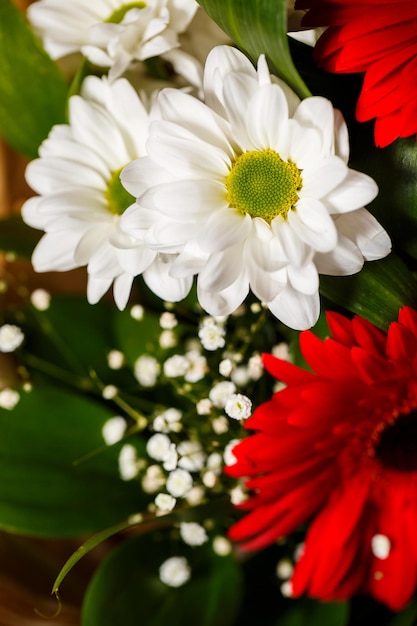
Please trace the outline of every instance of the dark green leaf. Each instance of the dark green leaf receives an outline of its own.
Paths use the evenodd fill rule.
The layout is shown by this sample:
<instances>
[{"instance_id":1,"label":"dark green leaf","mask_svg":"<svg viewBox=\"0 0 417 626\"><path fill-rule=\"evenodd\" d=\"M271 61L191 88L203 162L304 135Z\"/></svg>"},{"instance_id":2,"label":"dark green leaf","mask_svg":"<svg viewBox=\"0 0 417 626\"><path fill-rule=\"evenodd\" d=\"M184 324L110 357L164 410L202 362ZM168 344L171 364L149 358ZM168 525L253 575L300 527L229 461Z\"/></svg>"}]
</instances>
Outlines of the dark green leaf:
<instances>
[{"instance_id":1,"label":"dark green leaf","mask_svg":"<svg viewBox=\"0 0 417 626\"><path fill-rule=\"evenodd\" d=\"M293 606L287 610L275 623L275 626L312 626L343 626L347 624L348 614L348 604L341 602L321 603L314 600L302 599L292 600Z\"/></svg>"},{"instance_id":2,"label":"dark green leaf","mask_svg":"<svg viewBox=\"0 0 417 626\"><path fill-rule=\"evenodd\" d=\"M52 125L64 121L67 90L66 84L56 65L45 52L27 24L24 17L11 0L2 0L0 4L0 57L1 61L0 84L0 133L14 148L30 157L36 157L41 141L47 136Z\"/></svg>"},{"instance_id":3,"label":"dark green leaf","mask_svg":"<svg viewBox=\"0 0 417 626\"><path fill-rule=\"evenodd\" d=\"M392 254L381 261L365 263L364 268L356 275L344 277L338 277L320 276L320 290L323 295L336 304L364 317L382 329L386 329L391 321L397 320L399 308L405 305L417 306L417 283L403 262L396 255Z\"/></svg>"},{"instance_id":4,"label":"dark green leaf","mask_svg":"<svg viewBox=\"0 0 417 626\"><path fill-rule=\"evenodd\" d=\"M310 93L293 64L289 49L287 35L287 0L198 0L199 4L208 14L231 38L239 47L249 54L253 61L257 60L260 54L266 54L275 67L280 76L297 92L300 97L308 97Z\"/></svg>"},{"instance_id":5,"label":"dark green leaf","mask_svg":"<svg viewBox=\"0 0 417 626\"><path fill-rule=\"evenodd\" d=\"M417 601L413 601L407 608L397 614L389 621L388 626L414 626L417 622Z\"/></svg>"},{"instance_id":6,"label":"dark green leaf","mask_svg":"<svg viewBox=\"0 0 417 626\"><path fill-rule=\"evenodd\" d=\"M233 624L240 600L242 584L240 570L231 556L221 557L215 555L209 546L194 548L170 540L168 535L155 532L151 535L138 536L127 541L111 553L96 573L87 592L83 609L82 625L87 626L114 626L119 623L128 626L183 626L194 624L201 626L228 626ZM167 558L178 555L185 556L190 563L192 572L191 579L179 588L168 587L159 580L159 567Z\"/></svg>"},{"instance_id":7,"label":"dark green leaf","mask_svg":"<svg viewBox=\"0 0 417 626\"><path fill-rule=\"evenodd\" d=\"M32 252L40 237L40 233L25 224L20 217L14 217L12 218L0 220L0 250L4 252L14 252L18 257L28 258L31 256Z\"/></svg>"},{"instance_id":8,"label":"dark green leaf","mask_svg":"<svg viewBox=\"0 0 417 626\"><path fill-rule=\"evenodd\" d=\"M139 320L132 317L129 311L124 311L115 316L114 321L114 330L117 341L129 364L133 365L139 356L143 354L154 354L159 348L159 337L162 331L159 321L159 315L146 310L142 319Z\"/></svg>"},{"instance_id":9,"label":"dark green leaf","mask_svg":"<svg viewBox=\"0 0 417 626\"><path fill-rule=\"evenodd\" d=\"M108 408L78 395L51 388L36 388L36 382L33 391L26 393L22 392L20 401L12 411L0 409L1 428L0 449L0 529L39 536L54 537L73 536L96 531L116 523L141 509L145 501L136 481L123 482L118 475L118 456L121 444L110 447L105 447L101 432L103 425L112 415ZM129 442L136 445L141 453L144 449L138 437L130 438Z\"/></svg>"}]
</instances>

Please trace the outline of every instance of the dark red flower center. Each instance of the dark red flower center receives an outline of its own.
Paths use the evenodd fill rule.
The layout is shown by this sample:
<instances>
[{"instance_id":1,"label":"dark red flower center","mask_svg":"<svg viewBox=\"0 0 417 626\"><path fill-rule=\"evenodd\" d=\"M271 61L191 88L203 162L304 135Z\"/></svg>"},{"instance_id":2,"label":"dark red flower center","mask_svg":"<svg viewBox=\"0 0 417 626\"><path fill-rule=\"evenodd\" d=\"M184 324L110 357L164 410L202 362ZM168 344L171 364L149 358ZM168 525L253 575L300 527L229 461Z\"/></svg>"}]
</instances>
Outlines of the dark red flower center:
<instances>
[{"instance_id":1,"label":"dark red flower center","mask_svg":"<svg viewBox=\"0 0 417 626\"><path fill-rule=\"evenodd\" d=\"M382 432L375 450L375 456L384 467L401 472L411 472L417 470L417 409L403 416L398 417L392 424L387 426Z\"/></svg>"}]
</instances>

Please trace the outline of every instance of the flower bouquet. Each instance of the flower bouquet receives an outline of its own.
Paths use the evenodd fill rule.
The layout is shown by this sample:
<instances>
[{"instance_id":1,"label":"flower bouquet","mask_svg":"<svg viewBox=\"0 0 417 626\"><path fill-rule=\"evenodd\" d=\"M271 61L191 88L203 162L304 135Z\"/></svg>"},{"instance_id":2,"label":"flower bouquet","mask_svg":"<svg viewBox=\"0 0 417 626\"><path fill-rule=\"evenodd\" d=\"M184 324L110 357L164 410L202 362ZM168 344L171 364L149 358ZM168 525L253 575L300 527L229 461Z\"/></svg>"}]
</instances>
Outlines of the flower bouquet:
<instances>
[{"instance_id":1,"label":"flower bouquet","mask_svg":"<svg viewBox=\"0 0 417 626\"><path fill-rule=\"evenodd\" d=\"M84 588L80 618L82 626L186 625L237 626L361 625L412 626L417 620L417 370L417 192L417 100L412 89L417 75L417 9L414 0L296 0L149 0L143 3L120 0L39 0L22 4L3 0L0 9L0 135L27 164L16 213L1 220L0 437L0 529L8 535L74 542L74 550L58 565L48 588L57 599L56 623L65 623L66 587L92 553L100 555ZM51 623L36 605L31 624Z\"/></svg>"}]
</instances>

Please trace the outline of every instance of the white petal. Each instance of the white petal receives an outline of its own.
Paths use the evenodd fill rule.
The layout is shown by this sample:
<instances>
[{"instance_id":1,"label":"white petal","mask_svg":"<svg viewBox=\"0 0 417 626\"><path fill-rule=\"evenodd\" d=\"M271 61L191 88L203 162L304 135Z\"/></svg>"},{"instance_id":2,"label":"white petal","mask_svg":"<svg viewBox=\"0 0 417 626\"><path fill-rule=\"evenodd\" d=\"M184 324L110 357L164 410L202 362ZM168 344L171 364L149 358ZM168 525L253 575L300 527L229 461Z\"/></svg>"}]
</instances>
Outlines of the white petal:
<instances>
[{"instance_id":1,"label":"white petal","mask_svg":"<svg viewBox=\"0 0 417 626\"><path fill-rule=\"evenodd\" d=\"M296 233L307 245L320 252L327 252L333 249L337 243L337 231L334 222L321 202L311 198L306 200L302 199L297 203L296 210L288 212L288 222L292 228Z\"/></svg>"},{"instance_id":2,"label":"white petal","mask_svg":"<svg viewBox=\"0 0 417 626\"><path fill-rule=\"evenodd\" d=\"M231 124L233 137L240 147L244 150L250 149L253 147L248 137L247 130L247 117L246 117L248 106L252 96L257 92L258 86L256 79L243 74L231 73L224 78L223 90L224 96L224 101L227 117Z\"/></svg>"},{"instance_id":3,"label":"white petal","mask_svg":"<svg viewBox=\"0 0 417 626\"><path fill-rule=\"evenodd\" d=\"M140 274L151 265L157 253L144 244L139 242L136 246L129 249L117 249L117 255L118 261L125 272L126 272L133 276L136 276Z\"/></svg>"},{"instance_id":4,"label":"white petal","mask_svg":"<svg viewBox=\"0 0 417 626\"><path fill-rule=\"evenodd\" d=\"M110 287L112 283L112 279L103 279L95 277L96 276L88 275L87 292L87 299L90 304L96 304L103 296L107 292Z\"/></svg>"},{"instance_id":5,"label":"white petal","mask_svg":"<svg viewBox=\"0 0 417 626\"><path fill-rule=\"evenodd\" d=\"M278 218L275 218L271 223L272 230L281 244L287 259L290 264L296 266L302 266L309 262L313 258L314 252L312 248L304 243L298 236L287 221L282 221Z\"/></svg>"},{"instance_id":6,"label":"white petal","mask_svg":"<svg viewBox=\"0 0 417 626\"><path fill-rule=\"evenodd\" d=\"M383 258L389 254L391 250L391 242L387 233L375 218L365 209L360 209L356 211L336 217L336 223L337 227L341 232L355 243L367 261L377 260Z\"/></svg>"},{"instance_id":7,"label":"white petal","mask_svg":"<svg viewBox=\"0 0 417 626\"><path fill-rule=\"evenodd\" d=\"M296 267L288 266L287 270L290 283L295 290L307 295L311 295L317 292L319 287L319 282L318 273L315 264L312 262L302 267Z\"/></svg>"},{"instance_id":8,"label":"white petal","mask_svg":"<svg viewBox=\"0 0 417 626\"><path fill-rule=\"evenodd\" d=\"M289 327L298 330L304 330L310 328L317 322L320 311L320 302L318 292L312 295L303 294L288 286L276 299L268 303L268 307L276 317Z\"/></svg>"},{"instance_id":9,"label":"white petal","mask_svg":"<svg viewBox=\"0 0 417 626\"><path fill-rule=\"evenodd\" d=\"M149 187L166 182L170 181L174 178L148 157L144 157L133 161L126 166L122 171L120 175L121 182L128 192L136 198L142 195Z\"/></svg>"},{"instance_id":10,"label":"white petal","mask_svg":"<svg viewBox=\"0 0 417 626\"><path fill-rule=\"evenodd\" d=\"M224 290L237 280L243 270L245 263L243 257L244 248L240 243L221 252L211 255L202 269L199 274L199 285L204 291L211 292L219 292Z\"/></svg>"},{"instance_id":11,"label":"white petal","mask_svg":"<svg viewBox=\"0 0 417 626\"><path fill-rule=\"evenodd\" d=\"M341 184L322 198L322 202L329 207L329 213L343 213L361 208L370 203L378 195L378 187L375 181L370 177L363 173L348 169L347 175Z\"/></svg>"},{"instance_id":12,"label":"white petal","mask_svg":"<svg viewBox=\"0 0 417 626\"><path fill-rule=\"evenodd\" d=\"M95 170L86 168L84 164L66 160L65 158L48 157L34 160L27 167L25 176L30 187L40 194L48 194L62 191L65 189L71 189L82 186L105 191L106 187L106 182L102 176Z\"/></svg>"},{"instance_id":13,"label":"white petal","mask_svg":"<svg viewBox=\"0 0 417 626\"><path fill-rule=\"evenodd\" d=\"M272 272L278 270L288 264L288 259L281 242L273 233L268 224L263 220L255 217L252 221L252 228L246 242L245 256L250 258L252 262L258 266L260 270L267 272Z\"/></svg>"},{"instance_id":14,"label":"white petal","mask_svg":"<svg viewBox=\"0 0 417 626\"><path fill-rule=\"evenodd\" d=\"M161 112L161 116L168 121L174 122L187 128L202 140L219 147L233 158L233 154L228 137L231 131L229 126L224 119L219 116L207 106L196 98L178 89L163 89L160 94L158 100Z\"/></svg>"},{"instance_id":15,"label":"white petal","mask_svg":"<svg viewBox=\"0 0 417 626\"><path fill-rule=\"evenodd\" d=\"M280 143L286 144L283 134L286 133L288 120L288 105L283 91L276 85L264 85L257 90L251 99L247 108L246 117L247 133L254 147L258 149L272 148L280 153Z\"/></svg>"},{"instance_id":16,"label":"white petal","mask_svg":"<svg viewBox=\"0 0 417 626\"><path fill-rule=\"evenodd\" d=\"M173 263L170 272L171 276L178 278L183 278L194 275L203 269L209 258L209 253L203 252L195 241L191 240L186 243L183 249Z\"/></svg>"},{"instance_id":17,"label":"white petal","mask_svg":"<svg viewBox=\"0 0 417 626\"><path fill-rule=\"evenodd\" d=\"M319 130L321 137L321 142L320 151L316 158L324 159L334 154L334 110L330 101L320 96L314 96L302 100L294 115L294 119L300 122L301 125L306 128L315 128Z\"/></svg>"},{"instance_id":18,"label":"white petal","mask_svg":"<svg viewBox=\"0 0 417 626\"><path fill-rule=\"evenodd\" d=\"M84 233L74 251L74 256L75 260L79 266L87 265L94 253L104 240L108 239L114 227L105 223L106 224L95 225Z\"/></svg>"},{"instance_id":19,"label":"white petal","mask_svg":"<svg viewBox=\"0 0 417 626\"><path fill-rule=\"evenodd\" d=\"M319 199L326 195L338 186L347 176L348 169L343 161L338 157L334 156L327 159L310 163L309 167L303 170L302 175L302 190L301 195L304 197L311 197Z\"/></svg>"},{"instance_id":20,"label":"white petal","mask_svg":"<svg viewBox=\"0 0 417 626\"><path fill-rule=\"evenodd\" d=\"M128 302L132 286L133 280L133 276L127 273L122 273L115 279L114 283L113 292L115 303L119 310L124 310Z\"/></svg>"},{"instance_id":21,"label":"white petal","mask_svg":"<svg viewBox=\"0 0 417 626\"><path fill-rule=\"evenodd\" d=\"M143 274L144 281L147 285L157 296L166 301L175 302L183 300L188 294L191 288L193 279L189 277L182 279L173 278L169 275L171 264L175 257L169 258L166 254L156 258L152 264Z\"/></svg>"},{"instance_id":22,"label":"white petal","mask_svg":"<svg viewBox=\"0 0 417 626\"><path fill-rule=\"evenodd\" d=\"M350 151L348 130L342 114L339 110L335 109L334 111L335 133L335 152L347 165L349 158Z\"/></svg>"},{"instance_id":23,"label":"white petal","mask_svg":"<svg viewBox=\"0 0 417 626\"><path fill-rule=\"evenodd\" d=\"M44 235L37 245L32 256L32 263L36 272L55 271L67 271L79 267L74 258L74 250L80 237L79 233L63 232L65 233L51 234Z\"/></svg>"},{"instance_id":24,"label":"white petal","mask_svg":"<svg viewBox=\"0 0 417 626\"><path fill-rule=\"evenodd\" d=\"M336 276L351 275L361 270L364 262L363 257L356 245L349 239L339 232L338 237L338 243L335 249L328 253L323 254L319 253L315 255L314 260L317 270L320 274Z\"/></svg>"},{"instance_id":25,"label":"white petal","mask_svg":"<svg viewBox=\"0 0 417 626\"><path fill-rule=\"evenodd\" d=\"M257 298L263 302L267 302L275 299L287 285L287 272L285 268L272 273L263 271L249 260L247 260L247 265L250 284L250 288Z\"/></svg>"},{"instance_id":26,"label":"white petal","mask_svg":"<svg viewBox=\"0 0 417 626\"><path fill-rule=\"evenodd\" d=\"M205 219L214 211L228 207L227 192L225 185L216 181L206 180L183 180L177 182L167 183L155 186L151 188L140 197L140 204L150 210L157 210L175 219L187 221L192 221L200 219Z\"/></svg>"},{"instance_id":27,"label":"white petal","mask_svg":"<svg viewBox=\"0 0 417 626\"><path fill-rule=\"evenodd\" d=\"M229 208L225 208L216 211L209 219L204 226L203 231L198 238L198 242L203 251L212 252L220 251L235 245L245 240L249 233L251 228L251 219L248 214L242 215Z\"/></svg>"},{"instance_id":28,"label":"white petal","mask_svg":"<svg viewBox=\"0 0 417 626\"><path fill-rule=\"evenodd\" d=\"M246 298L249 291L249 284L246 272L242 272L237 280L227 288L219 292L208 292L201 288L198 280L197 287L197 293L199 302L203 309L213 316L221 316L228 315L234 312Z\"/></svg>"}]
</instances>

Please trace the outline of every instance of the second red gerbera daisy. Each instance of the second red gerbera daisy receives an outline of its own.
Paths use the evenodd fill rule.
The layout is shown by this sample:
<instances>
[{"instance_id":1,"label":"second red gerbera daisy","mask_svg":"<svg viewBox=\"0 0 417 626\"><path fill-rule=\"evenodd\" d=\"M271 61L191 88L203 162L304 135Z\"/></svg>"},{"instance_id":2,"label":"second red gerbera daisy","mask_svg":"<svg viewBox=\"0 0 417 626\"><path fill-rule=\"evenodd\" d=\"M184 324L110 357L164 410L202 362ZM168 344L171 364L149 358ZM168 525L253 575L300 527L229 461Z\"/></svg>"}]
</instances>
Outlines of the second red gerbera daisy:
<instances>
[{"instance_id":1,"label":"second red gerbera daisy","mask_svg":"<svg viewBox=\"0 0 417 626\"><path fill-rule=\"evenodd\" d=\"M335 313L327 314L332 337L322 341L309 331L301 334L301 349L312 373L267 354L263 359L269 371L288 386L258 408L246 424L256 432L233 448L237 462L226 469L229 475L245 478L251 497L239 507L251 511L231 529L230 536L247 549L259 549L292 532L305 522L311 520L302 556L296 564L291 583L293 596L304 594L324 600L349 598L357 592L368 593L397 611L409 602L417 585L417 312L406 306L400 312L398 321L391 324L388 333L384 333L362 318L357 317L350 321Z\"/></svg>"},{"instance_id":2,"label":"second red gerbera daisy","mask_svg":"<svg viewBox=\"0 0 417 626\"><path fill-rule=\"evenodd\" d=\"M310 9L303 20L303 25L311 27L324 26L329 27L320 38L315 48L315 57L325 70L342 73L364 72L365 76L362 90L357 105L357 117L360 122L375 119L375 139L378 146L386 146L399 137L407 137L417 134L417 2L412 0L338 0L297 0L296 9Z\"/></svg>"}]
</instances>

